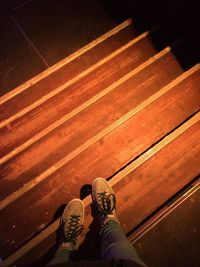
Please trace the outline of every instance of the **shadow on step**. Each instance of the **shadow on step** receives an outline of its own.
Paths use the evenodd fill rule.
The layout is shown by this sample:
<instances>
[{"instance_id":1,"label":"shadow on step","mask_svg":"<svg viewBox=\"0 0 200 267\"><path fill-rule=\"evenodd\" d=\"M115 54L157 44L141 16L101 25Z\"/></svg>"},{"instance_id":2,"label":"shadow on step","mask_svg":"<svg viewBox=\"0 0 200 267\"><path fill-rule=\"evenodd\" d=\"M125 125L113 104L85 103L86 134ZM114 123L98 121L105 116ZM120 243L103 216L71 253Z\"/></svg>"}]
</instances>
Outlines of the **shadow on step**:
<instances>
[{"instance_id":1,"label":"shadow on step","mask_svg":"<svg viewBox=\"0 0 200 267\"><path fill-rule=\"evenodd\" d=\"M99 228L100 226L98 222L98 217L97 212L94 206L91 203L91 215L93 219L92 223L90 224L88 233L86 235L84 241L79 248L79 250L74 253L73 257L73 261L86 260L96 260L100 259L100 253L101 253L99 233ZM92 188L91 184L87 184L83 186L82 187L80 191L80 199L82 199L82 200L86 197L91 194Z\"/></svg>"},{"instance_id":2,"label":"shadow on step","mask_svg":"<svg viewBox=\"0 0 200 267\"><path fill-rule=\"evenodd\" d=\"M86 261L92 261L99 260L101 255L100 239L99 234L99 227L100 227L98 222L97 215L95 208L93 206L91 207L93 220L89 227L89 232L86 234L85 239L81 246L80 246L78 251L74 253L73 257L73 261L85 260ZM91 252L92 250L92 254Z\"/></svg>"},{"instance_id":3,"label":"shadow on step","mask_svg":"<svg viewBox=\"0 0 200 267\"><path fill-rule=\"evenodd\" d=\"M50 261L57 250L59 246L61 237L61 228L59 228L56 233L56 239L54 245L38 260L26 266L27 267L35 267L33 266L41 267L48 263ZM57 209L50 223L51 224L59 218L62 214L66 206L66 204L63 204ZM48 228L48 225L47 226Z\"/></svg>"}]
</instances>

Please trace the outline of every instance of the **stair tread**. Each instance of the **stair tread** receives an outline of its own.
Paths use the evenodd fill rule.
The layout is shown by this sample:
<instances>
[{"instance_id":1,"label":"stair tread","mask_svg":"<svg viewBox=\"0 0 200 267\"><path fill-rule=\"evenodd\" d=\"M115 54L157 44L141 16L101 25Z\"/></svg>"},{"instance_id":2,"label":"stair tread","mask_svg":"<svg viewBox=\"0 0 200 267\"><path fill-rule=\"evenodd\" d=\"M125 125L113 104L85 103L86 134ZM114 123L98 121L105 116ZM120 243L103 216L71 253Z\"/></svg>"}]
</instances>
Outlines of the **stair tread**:
<instances>
[{"instance_id":1,"label":"stair tread","mask_svg":"<svg viewBox=\"0 0 200 267\"><path fill-rule=\"evenodd\" d=\"M137 73L132 75L126 80L100 99L90 106L59 126L54 130L26 149L9 160L2 164L0 187L0 200L21 187L25 183L30 181L55 164L60 160L87 142L100 132L114 123L128 112L137 106L183 72L171 53L167 52L161 55L161 57L154 61L148 66ZM84 149L79 149L79 154ZM23 126L21 131L24 131ZM6 139L2 138L3 142Z\"/></svg>"},{"instance_id":2,"label":"stair tread","mask_svg":"<svg viewBox=\"0 0 200 267\"><path fill-rule=\"evenodd\" d=\"M122 178L114 177L110 180L117 197L117 208L120 220L126 233L127 233L140 223L161 205L191 181L195 176L199 174L200 159L199 155L200 147L199 137L200 131L200 115L199 113L181 126L181 130L177 129L175 134L172 138L173 133L168 136L169 141L165 143L161 140L162 145L158 146L159 148L146 153L148 158L140 160L141 164L137 166L133 163L125 168L119 176ZM37 260L52 247L56 239L56 232L51 230L48 235L46 233L39 243L36 242L35 246L17 262L22 264L23 267L27 260L29 264ZM92 219L90 213L90 205L86 205L85 227L88 227ZM196 120L192 120L195 116ZM181 175L182 179L178 179ZM171 152L173 148L174 153Z\"/></svg>"},{"instance_id":3,"label":"stair tread","mask_svg":"<svg viewBox=\"0 0 200 267\"><path fill-rule=\"evenodd\" d=\"M200 72L198 68L188 77L174 87L155 99L140 111L98 141L93 144L66 164L50 175L37 186L30 191L26 193L13 203L3 209L0 213L5 219L1 224L0 229L1 236L4 241L2 245L2 253L6 253L11 252L15 249L23 242L29 238L45 225L49 223L55 211L63 202L67 202L73 197L78 197L81 185L91 183L94 178L101 176L108 178L140 154L150 147L175 128L182 123L199 109L199 97L197 84L199 83L199 76ZM186 136L193 145L194 140L192 138L196 137L194 126ZM10 235L10 228L12 231L12 236L16 243L11 245L6 243ZM170 192L180 187L175 183ZM190 159L198 162L198 157L194 156ZM194 147L198 150L198 141L195 139L197 143ZM194 172L200 170L195 165ZM66 182L62 177L70 177ZM11 228L15 223L15 230ZM189 180L194 173L191 172ZM27 218L25 223L22 218ZM17 211L13 215L13 209ZM127 223L127 229L130 227ZM20 221L20 228L18 224Z\"/></svg>"},{"instance_id":4,"label":"stair tread","mask_svg":"<svg viewBox=\"0 0 200 267\"><path fill-rule=\"evenodd\" d=\"M158 53L153 46L148 31L138 36L129 19L112 30L12 91L0 98L0 148L1 152L0 205L0 215L2 219L0 225L1 249L1 258L7 257L5 264L15 263L24 266L41 256L55 243L56 231L59 225L59 219L55 219L55 211L60 209L63 204L80 195L81 187L91 183L97 177L103 177L109 180L117 196L117 210L126 234L137 226L180 190L200 174L200 96L199 92L200 70L199 64L184 73L169 47ZM85 227L81 237L82 241L92 221L90 204L91 196L84 198L86 208Z\"/></svg>"},{"instance_id":5,"label":"stair tread","mask_svg":"<svg viewBox=\"0 0 200 267\"><path fill-rule=\"evenodd\" d=\"M66 114L71 112L75 113L74 109L79 109L77 108L96 95L126 74L131 71L150 57L156 54L156 52L153 48L148 36L146 36L136 43L133 44L118 55L113 58L72 85L68 87L63 91L51 98L47 101L35 108L29 112L13 121L9 127L6 126L0 129L0 135L2 138L0 144L1 156L3 157L14 149L33 137L36 134L43 130L50 125L56 122L64 116L70 116Z\"/></svg>"},{"instance_id":6,"label":"stair tread","mask_svg":"<svg viewBox=\"0 0 200 267\"><path fill-rule=\"evenodd\" d=\"M46 71L45 75L41 75L42 79L37 78L33 79L29 82L27 82L28 86L25 86L12 91L8 94L8 97L4 96L0 99L0 120L3 121L8 119L15 114L21 110L24 109L43 97L62 84L66 83L78 76L82 72L87 70L91 65L95 64L118 49L129 41L136 37L136 34L132 26L133 25L126 25L126 27L117 32L90 49L80 55L78 50L76 57L70 61L66 60L66 64L60 63L61 67L62 68L58 68L59 64L56 67L54 66ZM13 106L15 107L13 110Z\"/></svg>"},{"instance_id":7,"label":"stair tread","mask_svg":"<svg viewBox=\"0 0 200 267\"><path fill-rule=\"evenodd\" d=\"M178 138L171 142L154 156L142 164L135 170L127 176L125 181L121 180L114 188L117 194L122 196L118 201L119 210L121 218L126 218L126 222L124 225L127 233L136 225L147 217L142 210L146 210L150 214L181 189L195 177L199 174L200 168L200 162L199 158L200 144L198 137L200 133L200 121L199 121L187 130ZM145 180L145 189L141 189L141 184L144 184ZM137 213L137 219L133 218ZM173 150L173 156L171 156Z\"/></svg>"}]
</instances>

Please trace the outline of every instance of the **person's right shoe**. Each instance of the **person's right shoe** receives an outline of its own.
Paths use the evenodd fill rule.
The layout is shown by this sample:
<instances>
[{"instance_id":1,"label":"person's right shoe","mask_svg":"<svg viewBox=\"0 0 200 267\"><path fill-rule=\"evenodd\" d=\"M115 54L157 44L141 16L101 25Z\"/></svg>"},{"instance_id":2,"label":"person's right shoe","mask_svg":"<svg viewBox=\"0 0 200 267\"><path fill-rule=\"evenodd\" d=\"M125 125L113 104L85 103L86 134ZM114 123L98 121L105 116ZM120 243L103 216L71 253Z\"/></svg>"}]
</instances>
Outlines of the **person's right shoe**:
<instances>
[{"instance_id":1,"label":"person's right shoe","mask_svg":"<svg viewBox=\"0 0 200 267\"><path fill-rule=\"evenodd\" d=\"M101 224L105 224L110 220L114 220L118 222L119 223L116 212L116 197L112 188L108 182L103 178L96 178L93 183L92 188L92 197L94 205L96 206L99 212L99 216Z\"/></svg>"},{"instance_id":2,"label":"person's right shoe","mask_svg":"<svg viewBox=\"0 0 200 267\"><path fill-rule=\"evenodd\" d=\"M72 199L68 204L65 209L61 217L61 223L63 239L63 244L66 244L69 248L70 250L74 250L78 249L79 243L79 237L83 229L84 215L84 206L83 202L79 199Z\"/></svg>"}]
</instances>

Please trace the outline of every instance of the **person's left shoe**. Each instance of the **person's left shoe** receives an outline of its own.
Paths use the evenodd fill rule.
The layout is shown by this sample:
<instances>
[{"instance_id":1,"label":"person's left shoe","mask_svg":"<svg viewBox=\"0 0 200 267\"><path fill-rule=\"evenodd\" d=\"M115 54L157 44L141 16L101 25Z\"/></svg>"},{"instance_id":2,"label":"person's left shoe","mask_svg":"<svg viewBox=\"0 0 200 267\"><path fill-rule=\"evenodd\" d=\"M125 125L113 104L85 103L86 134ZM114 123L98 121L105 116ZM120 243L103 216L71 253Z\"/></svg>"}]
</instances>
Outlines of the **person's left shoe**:
<instances>
[{"instance_id":1,"label":"person's left shoe","mask_svg":"<svg viewBox=\"0 0 200 267\"><path fill-rule=\"evenodd\" d=\"M103 178L97 178L93 181L92 190L92 199L99 212L99 220L101 225L105 225L109 220L113 220L119 223L119 222L116 211L116 197L112 188L108 182Z\"/></svg>"},{"instance_id":2,"label":"person's left shoe","mask_svg":"<svg viewBox=\"0 0 200 267\"><path fill-rule=\"evenodd\" d=\"M79 243L79 237L83 229L84 215L84 206L83 202L79 199L74 199L69 202L64 211L61 217L61 224L63 232L63 245L67 247L72 251L78 249Z\"/></svg>"}]
</instances>

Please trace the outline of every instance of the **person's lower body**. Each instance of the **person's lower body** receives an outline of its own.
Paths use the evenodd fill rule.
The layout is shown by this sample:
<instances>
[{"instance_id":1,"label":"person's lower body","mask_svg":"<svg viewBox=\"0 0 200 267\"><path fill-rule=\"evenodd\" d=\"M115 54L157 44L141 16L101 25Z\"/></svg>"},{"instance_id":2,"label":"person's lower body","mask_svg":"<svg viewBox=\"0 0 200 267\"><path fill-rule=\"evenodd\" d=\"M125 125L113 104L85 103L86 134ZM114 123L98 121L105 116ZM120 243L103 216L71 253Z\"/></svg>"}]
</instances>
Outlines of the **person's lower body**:
<instances>
[{"instance_id":1,"label":"person's lower body","mask_svg":"<svg viewBox=\"0 0 200 267\"><path fill-rule=\"evenodd\" d=\"M92 198L95 205L98 211L101 228L100 231L102 251L102 256L101 260L106 261L114 261L125 260L133 262L140 266L146 266L143 262L139 257L134 247L130 243L124 233L119 222L116 212L116 198L112 188L106 180L102 178L98 178L93 182L92 191ZM78 199L73 199L67 206L61 218L63 231L63 235L64 239L62 243L51 262L47 265L65 263L69 262L71 257L71 253L78 248L78 238L83 228L84 214L84 206L82 201Z\"/></svg>"},{"instance_id":2,"label":"person's lower body","mask_svg":"<svg viewBox=\"0 0 200 267\"><path fill-rule=\"evenodd\" d=\"M60 225L62 232L62 237L61 244L58 249L54 255L53 259L46 265L49 266L69 262L71 259L72 252L78 249L79 244L78 240L81 232L82 232L83 228L84 214L84 206L83 202L79 199L74 199L69 202L64 211L61 218L61 225Z\"/></svg>"},{"instance_id":3,"label":"person's lower body","mask_svg":"<svg viewBox=\"0 0 200 267\"><path fill-rule=\"evenodd\" d=\"M137 253L135 248L131 245L124 233L122 229L120 224L117 221L113 220L109 220L107 223L102 226L100 231L102 256L101 255L102 260L107 261L113 261L125 260L132 261L142 266L146 266Z\"/></svg>"},{"instance_id":4,"label":"person's lower body","mask_svg":"<svg viewBox=\"0 0 200 267\"><path fill-rule=\"evenodd\" d=\"M99 217L101 225L100 235L101 239L102 260L107 261L113 261L126 260L131 261L136 263L140 266L147 266L143 262L139 257L134 247L130 243L127 238L121 226L117 216L116 209L116 197L112 188L106 180L102 178L97 178L93 183L92 195L93 201L96 205L99 212Z\"/></svg>"}]
</instances>

